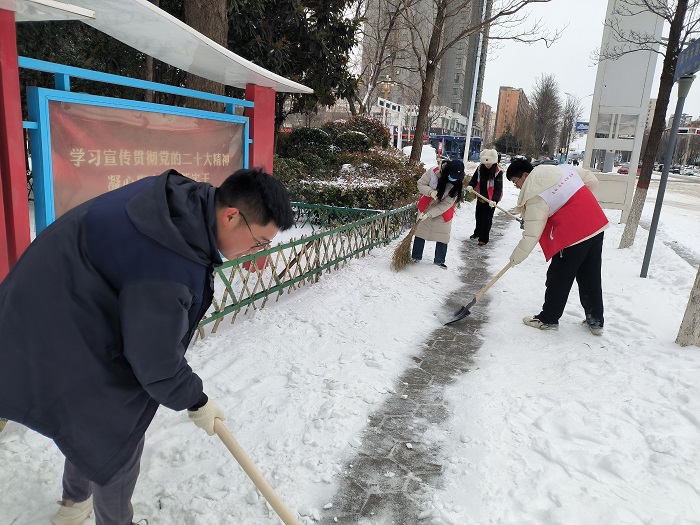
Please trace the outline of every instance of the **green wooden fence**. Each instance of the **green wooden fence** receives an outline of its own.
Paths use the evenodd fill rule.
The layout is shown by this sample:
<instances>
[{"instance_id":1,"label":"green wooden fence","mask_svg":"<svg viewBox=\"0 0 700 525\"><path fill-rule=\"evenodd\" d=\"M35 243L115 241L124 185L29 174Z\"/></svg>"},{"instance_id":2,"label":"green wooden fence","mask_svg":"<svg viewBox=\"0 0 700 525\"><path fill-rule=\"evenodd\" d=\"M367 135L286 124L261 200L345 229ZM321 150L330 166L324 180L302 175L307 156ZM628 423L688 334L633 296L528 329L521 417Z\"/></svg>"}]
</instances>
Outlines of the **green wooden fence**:
<instances>
[{"instance_id":1,"label":"green wooden fence","mask_svg":"<svg viewBox=\"0 0 700 525\"><path fill-rule=\"evenodd\" d=\"M284 293L317 281L322 274L345 265L349 259L362 256L374 247L388 243L414 224L416 204L385 212L374 210L345 208L297 203L293 203L297 227L311 226L313 234L276 245L266 250L227 262L215 270L215 296L212 306L200 323L197 337L204 337L207 330L214 334L224 318L230 318L232 324L240 312L263 307L272 296L278 299Z\"/></svg>"}]
</instances>

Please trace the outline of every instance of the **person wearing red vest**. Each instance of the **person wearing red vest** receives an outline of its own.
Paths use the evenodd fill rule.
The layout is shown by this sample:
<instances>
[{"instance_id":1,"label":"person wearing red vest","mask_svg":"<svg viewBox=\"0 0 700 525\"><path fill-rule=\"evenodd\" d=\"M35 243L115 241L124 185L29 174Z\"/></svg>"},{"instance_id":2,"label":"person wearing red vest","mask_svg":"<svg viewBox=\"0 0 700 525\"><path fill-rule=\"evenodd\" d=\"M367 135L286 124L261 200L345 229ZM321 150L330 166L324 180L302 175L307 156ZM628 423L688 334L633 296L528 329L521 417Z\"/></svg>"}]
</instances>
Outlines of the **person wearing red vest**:
<instances>
[{"instance_id":1,"label":"person wearing red vest","mask_svg":"<svg viewBox=\"0 0 700 525\"><path fill-rule=\"evenodd\" d=\"M476 223L474 232L469 239L478 239L478 246L485 246L489 241L489 237L496 204L501 200L503 185L503 175L498 163L498 152L494 149L484 149L480 155L480 165L474 173L466 189L467 191L477 193L488 199L489 203L477 198L475 214Z\"/></svg>"},{"instance_id":2,"label":"person wearing red vest","mask_svg":"<svg viewBox=\"0 0 700 525\"><path fill-rule=\"evenodd\" d=\"M525 159L515 159L508 167L506 176L520 191L516 209L525 221L522 238L511 255L510 262L514 266L526 259L535 246L539 242L546 260L551 262L547 272L545 299L541 313L523 318L525 325L544 330L557 330L559 320L563 313L574 279L578 282L580 300L585 312L585 323L594 335L601 335L604 326L601 269L603 232L610 224L592 192L599 182L593 173L584 169L568 165L542 165L535 167Z\"/></svg>"},{"instance_id":3,"label":"person wearing red vest","mask_svg":"<svg viewBox=\"0 0 700 525\"><path fill-rule=\"evenodd\" d=\"M449 161L443 161L440 166L428 168L416 185L421 196L417 205L419 213L418 218L419 223L416 229L412 251L412 258L415 263L421 260L426 239L436 243L434 263L443 269L447 268L445 262L448 245L451 233L451 226L455 205L461 201L464 175L464 163L460 160L456 159Z\"/></svg>"}]
</instances>

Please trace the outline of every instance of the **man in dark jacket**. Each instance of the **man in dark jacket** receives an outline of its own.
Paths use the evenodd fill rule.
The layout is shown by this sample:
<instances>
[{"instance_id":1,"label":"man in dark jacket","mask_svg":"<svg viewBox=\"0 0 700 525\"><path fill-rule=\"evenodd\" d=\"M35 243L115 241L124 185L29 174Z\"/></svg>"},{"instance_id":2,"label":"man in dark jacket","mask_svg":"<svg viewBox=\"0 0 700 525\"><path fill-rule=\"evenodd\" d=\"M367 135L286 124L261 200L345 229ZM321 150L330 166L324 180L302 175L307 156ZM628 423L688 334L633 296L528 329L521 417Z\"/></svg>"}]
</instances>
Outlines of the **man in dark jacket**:
<instances>
[{"instance_id":1,"label":"man in dark jacket","mask_svg":"<svg viewBox=\"0 0 700 525\"><path fill-rule=\"evenodd\" d=\"M192 181L171 169L159 176L146 178L88 201L63 215L36 238L0 285L0 415L23 424L52 439L66 457L63 480L63 502L53 521L54 525L81 524L94 509L97 525L130 525L134 514L130 502L138 474L145 433L160 404L177 411L187 409L193 422L213 435L214 417L225 418L221 409L204 393L201 379L193 372L183 355L213 296L213 269L222 263L220 254L230 260L268 247L273 236L293 225L293 214L285 187L277 180L259 170L238 170L218 188Z\"/></svg>"}]
</instances>

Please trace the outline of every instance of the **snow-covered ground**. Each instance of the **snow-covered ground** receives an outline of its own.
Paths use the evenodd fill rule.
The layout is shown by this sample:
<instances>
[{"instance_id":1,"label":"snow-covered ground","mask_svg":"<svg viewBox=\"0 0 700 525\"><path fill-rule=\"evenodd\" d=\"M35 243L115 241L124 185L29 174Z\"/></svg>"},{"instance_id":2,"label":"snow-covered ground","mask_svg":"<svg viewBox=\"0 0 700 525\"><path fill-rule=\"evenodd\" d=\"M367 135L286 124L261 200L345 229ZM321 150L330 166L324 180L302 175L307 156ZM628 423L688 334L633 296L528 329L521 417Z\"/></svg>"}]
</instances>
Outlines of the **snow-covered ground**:
<instances>
[{"instance_id":1,"label":"snow-covered ground","mask_svg":"<svg viewBox=\"0 0 700 525\"><path fill-rule=\"evenodd\" d=\"M521 317L538 313L543 298L546 264L538 247L524 263L506 273L489 291L490 302L476 303L489 316L472 370L447 387L450 417L426 436L447 451L441 484L414 522L436 524L690 525L700 523L700 348L675 346L674 342L697 270L691 261L700 259L700 184L673 182L669 184L648 278L639 278L647 235L641 227L632 249L616 249L622 232L618 211L608 212L612 225L605 235L603 272L606 313L605 335L595 338L580 323L582 313L575 287L558 332L541 332L522 325ZM199 342L187 352L191 365L203 377L206 392L228 412L226 424L286 504L308 525L333 498L341 466L352 456L368 417L396 387L396 380L447 315L444 297L461 287L459 247L473 230L473 202L457 211L445 271L427 263L435 244L427 243L425 261L396 274L388 268L395 244L373 252L244 318ZM161 409L147 434L141 474L134 497L135 519L147 518L150 525L270 524L279 522L219 440L196 428L184 414ZM0 436L0 524L47 524L61 493L62 456L51 441L10 421ZM491 274L504 266L522 231L510 220L503 234L488 245ZM517 191L506 181L505 207L514 206ZM650 221L654 203L647 203L642 223Z\"/></svg>"}]
</instances>

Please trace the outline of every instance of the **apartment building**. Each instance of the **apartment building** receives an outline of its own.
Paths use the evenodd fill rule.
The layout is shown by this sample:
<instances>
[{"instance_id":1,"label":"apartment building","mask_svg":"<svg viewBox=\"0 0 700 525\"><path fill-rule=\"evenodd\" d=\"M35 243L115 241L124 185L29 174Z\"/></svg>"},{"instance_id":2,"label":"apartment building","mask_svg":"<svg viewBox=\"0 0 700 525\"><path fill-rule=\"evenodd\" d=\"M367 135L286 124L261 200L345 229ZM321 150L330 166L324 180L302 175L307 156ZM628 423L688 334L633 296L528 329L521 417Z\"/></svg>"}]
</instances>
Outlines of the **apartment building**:
<instances>
[{"instance_id":1,"label":"apartment building","mask_svg":"<svg viewBox=\"0 0 700 525\"><path fill-rule=\"evenodd\" d=\"M497 140L503 133L507 131L514 134L517 130L518 124L522 119L526 118L530 111L530 104L522 88L515 88L507 86L500 86L499 93L494 134L494 140Z\"/></svg>"}]
</instances>

